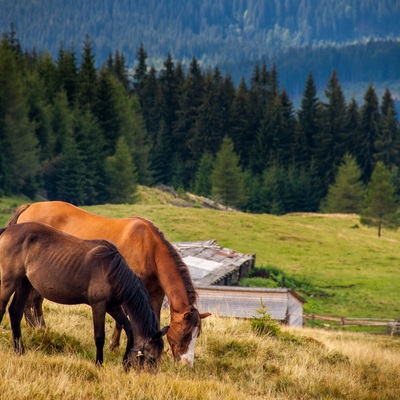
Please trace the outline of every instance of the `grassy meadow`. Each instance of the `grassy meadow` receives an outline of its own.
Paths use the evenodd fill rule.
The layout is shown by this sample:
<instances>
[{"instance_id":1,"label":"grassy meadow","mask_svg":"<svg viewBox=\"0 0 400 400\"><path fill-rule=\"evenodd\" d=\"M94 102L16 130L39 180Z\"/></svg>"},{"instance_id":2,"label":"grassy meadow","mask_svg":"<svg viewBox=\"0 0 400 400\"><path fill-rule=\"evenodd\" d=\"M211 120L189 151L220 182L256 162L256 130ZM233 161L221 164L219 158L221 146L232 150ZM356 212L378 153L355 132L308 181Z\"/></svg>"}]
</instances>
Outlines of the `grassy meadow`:
<instances>
[{"instance_id":1,"label":"grassy meadow","mask_svg":"<svg viewBox=\"0 0 400 400\"><path fill-rule=\"evenodd\" d=\"M3 321L0 333L0 399L152 399L156 400L175 399L229 399L233 400L264 399L377 399L394 400L400 398L400 338L396 337L305 328L301 329L283 328L277 336L266 335L258 336L252 331L249 321L231 318L211 317L204 320L203 331L196 345L196 357L193 370L173 362L167 345L158 373L132 371L124 372L122 366L122 348L116 354L105 349L105 367L97 368L94 364L94 344L90 308L86 306L62 306L46 301L45 312L48 326L47 330L34 330L23 325L21 329L27 352L20 357L13 352L7 316ZM107 318L107 338L111 337L112 320ZM168 312L163 311L163 325L168 323Z\"/></svg>"},{"instance_id":2,"label":"grassy meadow","mask_svg":"<svg viewBox=\"0 0 400 400\"><path fill-rule=\"evenodd\" d=\"M116 354L105 348L105 366L99 369L94 365L95 349L90 308L86 306L63 306L45 301L44 310L48 330L32 330L22 321L22 333L27 353L20 357L13 352L8 316L6 314L0 326L0 399L216 399L400 399L400 337L308 328L299 329L283 327L277 335L255 335L248 320L219 317L217 310L201 310L215 313L203 321L203 331L197 343L194 369L189 369L173 362L168 344L158 373L131 371L124 374L122 366L122 348ZM399 232L383 230L383 236L378 238L376 229L361 226L357 215L294 214L282 216L258 215L202 209L198 207L176 207L185 204L183 200L155 190L142 189L140 202L132 205L108 205L83 207L91 212L114 217L141 216L151 219L164 233L169 241L183 241L216 239L220 245L245 253L256 253L256 267L273 267L283 271L287 278L298 283L298 292L307 299L305 312L353 317L400 318L400 293ZM22 198L1 198L0 203L0 225L4 226L16 206L28 201ZM111 336L113 322L108 317L106 326L107 342ZM168 311L164 309L161 326L168 324Z\"/></svg>"},{"instance_id":3,"label":"grassy meadow","mask_svg":"<svg viewBox=\"0 0 400 400\"><path fill-rule=\"evenodd\" d=\"M107 205L83 207L91 212L112 217L142 216L152 220L164 233L169 241L189 241L215 239L221 245L245 254L256 253L256 267L274 267L284 272L287 281L292 280L297 284L296 289L307 301L303 309L309 313L362 318L400 318L400 303L397 296L400 291L400 232L384 230L381 239L377 235L377 229L361 225L357 215L331 214L290 214L282 216L248 214L240 212L229 212L191 207L179 207L174 204L185 204L182 200L159 190L142 188L139 202L131 205ZM0 226L4 226L18 204L26 203L27 199L10 199L2 198L0 202Z\"/></svg>"}]
</instances>

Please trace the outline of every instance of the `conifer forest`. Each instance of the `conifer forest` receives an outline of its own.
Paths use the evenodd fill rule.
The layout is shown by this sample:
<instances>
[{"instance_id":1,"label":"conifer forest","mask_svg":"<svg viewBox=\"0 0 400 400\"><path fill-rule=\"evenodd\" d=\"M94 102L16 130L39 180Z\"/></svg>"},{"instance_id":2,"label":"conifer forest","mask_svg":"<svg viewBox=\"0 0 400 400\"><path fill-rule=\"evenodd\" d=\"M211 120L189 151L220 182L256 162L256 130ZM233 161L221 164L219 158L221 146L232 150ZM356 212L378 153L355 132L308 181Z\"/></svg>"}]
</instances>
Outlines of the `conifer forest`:
<instances>
[{"instance_id":1,"label":"conifer forest","mask_svg":"<svg viewBox=\"0 0 400 400\"><path fill-rule=\"evenodd\" d=\"M303 88L299 107L295 109L287 90L280 86L278 67L257 61L253 66L250 79L235 84L229 74L223 74L218 67L202 68L195 56L187 67L168 54L159 70L149 64L147 51L142 44L137 50L135 69L129 70L123 53L115 49L104 61L97 59L90 36L86 36L79 51L60 44L57 57L37 49L25 50L15 31L3 34L0 45L0 195L23 194L32 198L60 199L79 205L133 202L138 185L163 185L209 197L247 212L281 214L291 212L318 211L332 203L332 188L337 187L339 176L355 176L355 184L366 187L378 166L388 172L396 195L400 190L400 128L394 100L389 87L380 98L371 82L361 102L344 96L337 73L333 69L325 87L325 99L318 98L313 72L309 72Z\"/></svg>"}]
</instances>

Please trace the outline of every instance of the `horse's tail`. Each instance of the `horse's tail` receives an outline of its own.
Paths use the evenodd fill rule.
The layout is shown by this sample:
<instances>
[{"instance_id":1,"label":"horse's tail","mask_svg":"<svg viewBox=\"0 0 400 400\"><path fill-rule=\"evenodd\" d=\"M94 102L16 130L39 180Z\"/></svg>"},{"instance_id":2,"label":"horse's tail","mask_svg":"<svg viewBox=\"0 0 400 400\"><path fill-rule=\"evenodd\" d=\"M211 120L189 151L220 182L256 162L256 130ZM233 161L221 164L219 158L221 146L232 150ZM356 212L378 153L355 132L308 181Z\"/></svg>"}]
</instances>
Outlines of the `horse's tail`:
<instances>
[{"instance_id":1,"label":"horse's tail","mask_svg":"<svg viewBox=\"0 0 400 400\"><path fill-rule=\"evenodd\" d=\"M7 222L6 227L17 224L18 219L19 217L31 204L28 203L28 204L21 205L14 213Z\"/></svg>"}]
</instances>

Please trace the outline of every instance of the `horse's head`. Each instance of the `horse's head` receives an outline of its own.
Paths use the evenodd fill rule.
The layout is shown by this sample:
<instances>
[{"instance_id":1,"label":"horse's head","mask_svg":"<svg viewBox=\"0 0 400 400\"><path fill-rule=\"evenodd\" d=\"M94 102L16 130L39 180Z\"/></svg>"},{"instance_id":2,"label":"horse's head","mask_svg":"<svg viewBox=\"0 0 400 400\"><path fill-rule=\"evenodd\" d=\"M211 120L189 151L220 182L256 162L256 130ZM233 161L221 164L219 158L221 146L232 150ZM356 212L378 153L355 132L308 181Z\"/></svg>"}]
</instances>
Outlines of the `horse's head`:
<instances>
[{"instance_id":1,"label":"horse's head","mask_svg":"<svg viewBox=\"0 0 400 400\"><path fill-rule=\"evenodd\" d=\"M196 308L192 306L185 313L171 313L171 319L170 328L167 334L167 338L172 350L173 356L175 360L191 367L193 366L194 358L194 349L197 337L199 336L201 329L201 320L212 314L208 313L204 313L200 314Z\"/></svg>"},{"instance_id":2,"label":"horse's head","mask_svg":"<svg viewBox=\"0 0 400 400\"><path fill-rule=\"evenodd\" d=\"M153 368L157 366L160 360L164 347L163 336L168 332L169 326L167 326L162 329L151 336L143 340L136 348L132 349L130 357L131 357L130 361L131 365L141 368L145 366Z\"/></svg>"}]
</instances>

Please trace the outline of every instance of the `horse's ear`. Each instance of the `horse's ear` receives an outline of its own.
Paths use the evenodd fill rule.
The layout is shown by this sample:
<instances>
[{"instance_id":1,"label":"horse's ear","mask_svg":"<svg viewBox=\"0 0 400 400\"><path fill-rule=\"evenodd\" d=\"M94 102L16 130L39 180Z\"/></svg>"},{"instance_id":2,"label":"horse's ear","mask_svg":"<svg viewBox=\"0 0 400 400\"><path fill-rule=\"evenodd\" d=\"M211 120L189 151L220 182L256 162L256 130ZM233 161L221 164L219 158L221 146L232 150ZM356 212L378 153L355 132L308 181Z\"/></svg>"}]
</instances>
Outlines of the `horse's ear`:
<instances>
[{"instance_id":1,"label":"horse's ear","mask_svg":"<svg viewBox=\"0 0 400 400\"><path fill-rule=\"evenodd\" d=\"M154 336L151 337L151 341L159 340L162 337L168 332L169 328L169 326L166 326L159 331L152 335Z\"/></svg>"},{"instance_id":2,"label":"horse's ear","mask_svg":"<svg viewBox=\"0 0 400 400\"><path fill-rule=\"evenodd\" d=\"M207 312L203 313L201 313L200 316L201 319L207 318L207 317L212 315L211 313Z\"/></svg>"}]
</instances>

